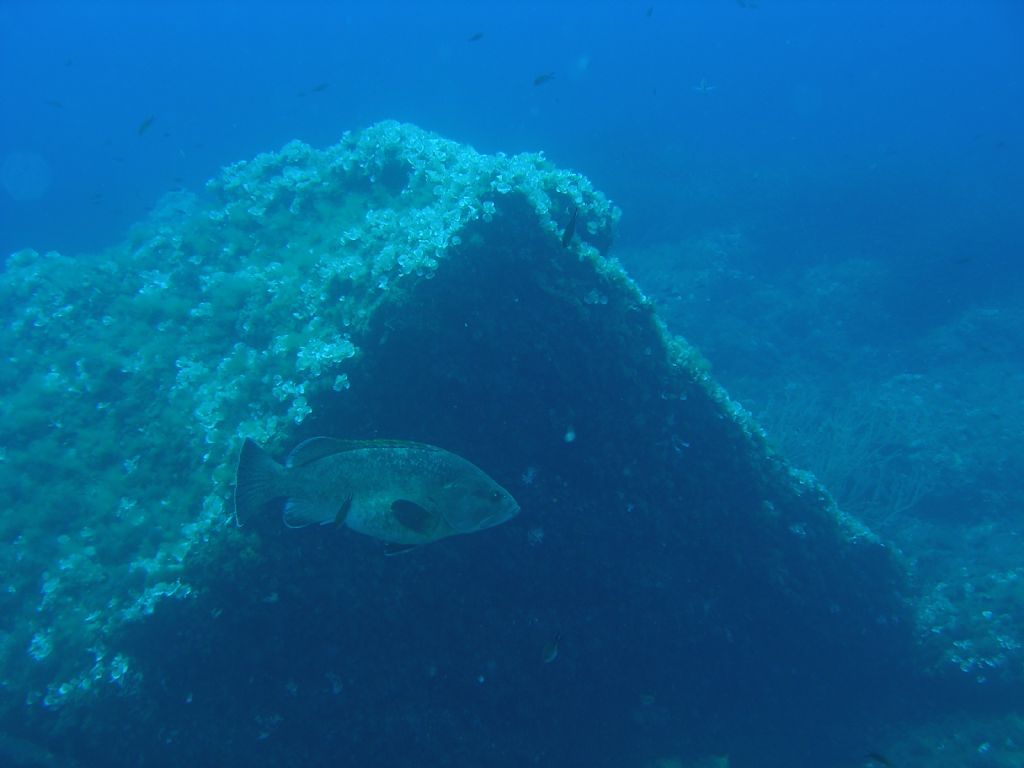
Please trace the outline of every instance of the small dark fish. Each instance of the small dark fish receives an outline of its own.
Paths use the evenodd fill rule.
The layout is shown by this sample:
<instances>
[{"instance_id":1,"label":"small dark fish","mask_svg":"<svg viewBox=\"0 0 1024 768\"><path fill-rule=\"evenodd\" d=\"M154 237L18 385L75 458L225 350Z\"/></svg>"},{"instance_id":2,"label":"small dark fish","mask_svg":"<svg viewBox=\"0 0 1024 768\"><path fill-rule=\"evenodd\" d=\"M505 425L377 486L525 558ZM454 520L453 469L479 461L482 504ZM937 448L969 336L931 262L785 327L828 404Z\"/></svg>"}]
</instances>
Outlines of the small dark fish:
<instances>
[{"instance_id":1,"label":"small dark fish","mask_svg":"<svg viewBox=\"0 0 1024 768\"><path fill-rule=\"evenodd\" d=\"M569 246L573 238L575 230L578 212L578 207L574 207L569 221L564 231L561 241L561 245L565 248Z\"/></svg>"},{"instance_id":2,"label":"small dark fish","mask_svg":"<svg viewBox=\"0 0 1024 768\"><path fill-rule=\"evenodd\" d=\"M44 101L46 105L57 109L61 109L64 105L59 100L53 99L48 99Z\"/></svg>"},{"instance_id":3,"label":"small dark fish","mask_svg":"<svg viewBox=\"0 0 1024 768\"><path fill-rule=\"evenodd\" d=\"M894 764L885 756L872 750L871 752L867 753L866 757L873 762L888 768L893 768Z\"/></svg>"},{"instance_id":4,"label":"small dark fish","mask_svg":"<svg viewBox=\"0 0 1024 768\"><path fill-rule=\"evenodd\" d=\"M653 5L647 8L645 14L646 17L649 18L653 15L654 7Z\"/></svg>"},{"instance_id":5,"label":"small dark fish","mask_svg":"<svg viewBox=\"0 0 1024 768\"><path fill-rule=\"evenodd\" d=\"M310 91L312 93L320 93L326 91L330 86L330 84L326 82L322 82L311 88Z\"/></svg>"},{"instance_id":6,"label":"small dark fish","mask_svg":"<svg viewBox=\"0 0 1024 768\"><path fill-rule=\"evenodd\" d=\"M541 657L543 663L548 664L552 663L557 658L559 651L559 645L561 638L561 634L559 633L549 640L543 647Z\"/></svg>"},{"instance_id":7,"label":"small dark fish","mask_svg":"<svg viewBox=\"0 0 1024 768\"><path fill-rule=\"evenodd\" d=\"M547 83L555 79L555 74L552 72L546 72L548 73L543 73L535 77L532 84L536 87Z\"/></svg>"},{"instance_id":8,"label":"small dark fish","mask_svg":"<svg viewBox=\"0 0 1024 768\"><path fill-rule=\"evenodd\" d=\"M477 32L467 37L467 42L476 42L480 40L484 37L484 32Z\"/></svg>"},{"instance_id":9,"label":"small dark fish","mask_svg":"<svg viewBox=\"0 0 1024 768\"><path fill-rule=\"evenodd\" d=\"M143 136L153 124L155 120L155 116L151 115L144 120L140 123L137 129L137 133L139 136Z\"/></svg>"}]
</instances>

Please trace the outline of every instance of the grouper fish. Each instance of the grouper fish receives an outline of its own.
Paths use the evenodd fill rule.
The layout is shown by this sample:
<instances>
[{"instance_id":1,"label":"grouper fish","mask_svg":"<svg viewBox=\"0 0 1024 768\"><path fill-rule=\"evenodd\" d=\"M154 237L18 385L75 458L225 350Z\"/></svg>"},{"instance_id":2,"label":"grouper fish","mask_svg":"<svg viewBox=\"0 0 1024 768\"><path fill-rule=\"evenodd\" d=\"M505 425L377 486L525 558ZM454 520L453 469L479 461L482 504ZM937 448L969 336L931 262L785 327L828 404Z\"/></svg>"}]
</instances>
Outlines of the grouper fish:
<instances>
[{"instance_id":1,"label":"grouper fish","mask_svg":"<svg viewBox=\"0 0 1024 768\"><path fill-rule=\"evenodd\" d=\"M472 463L446 450L426 444L401 441L351 441L317 436L296 445L282 466L250 439L246 439L240 451L235 483L235 515L240 524L273 500L285 498L284 522L294 527L317 523L342 525L385 542L389 555L451 536L484 530L507 521L519 512L519 505L507 491Z\"/></svg>"}]
</instances>

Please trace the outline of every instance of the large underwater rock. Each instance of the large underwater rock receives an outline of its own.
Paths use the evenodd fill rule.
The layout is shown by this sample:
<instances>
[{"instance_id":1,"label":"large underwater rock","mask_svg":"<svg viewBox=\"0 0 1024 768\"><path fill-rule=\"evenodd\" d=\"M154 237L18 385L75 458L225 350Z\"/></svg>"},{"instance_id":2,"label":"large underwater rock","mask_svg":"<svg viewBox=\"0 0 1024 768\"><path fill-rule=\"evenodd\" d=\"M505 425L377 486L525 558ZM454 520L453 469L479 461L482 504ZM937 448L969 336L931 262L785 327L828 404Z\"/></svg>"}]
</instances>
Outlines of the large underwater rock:
<instances>
[{"instance_id":1,"label":"large underwater rock","mask_svg":"<svg viewBox=\"0 0 1024 768\"><path fill-rule=\"evenodd\" d=\"M639 754L694 717L709 747L738 721L762 719L755 702L814 701L824 689L882 676L909 656L912 634L895 559L872 534L840 512L813 478L791 468L711 377L702 356L661 324L651 303L609 255L618 212L583 176L556 168L540 155L486 156L408 125L384 121L321 151L297 142L226 169L200 196L173 195L115 249L92 259L24 251L11 256L0 279L4 366L0 371L3 606L0 728L105 765L197 764L316 765L342 753L354 764L607 764ZM230 505L234 458L245 436L281 455L299 440L317 434L412 439L440 445L475 462L516 496L523 513L499 528L385 559L377 542L341 529L286 529L275 515L235 528ZM561 636L557 661L542 664L541 647ZM563 245L565 227L578 207L575 235ZM103 752L112 737L123 747L115 756Z\"/></svg>"}]
</instances>

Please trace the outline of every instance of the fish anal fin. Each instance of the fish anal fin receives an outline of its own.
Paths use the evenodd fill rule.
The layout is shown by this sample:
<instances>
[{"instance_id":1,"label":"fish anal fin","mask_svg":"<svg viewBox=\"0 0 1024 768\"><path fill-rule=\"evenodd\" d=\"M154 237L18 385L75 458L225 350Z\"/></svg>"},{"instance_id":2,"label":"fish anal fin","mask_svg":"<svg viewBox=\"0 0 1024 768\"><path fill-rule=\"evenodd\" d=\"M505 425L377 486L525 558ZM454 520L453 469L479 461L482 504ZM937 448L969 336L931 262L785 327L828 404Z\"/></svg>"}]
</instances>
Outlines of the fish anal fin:
<instances>
[{"instance_id":1,"label":"fish anal fin","mask_svg":"<svg viewBox=\"0 0 1024 768\"><path fill-rule=\"evenodd\" d=\"M404 499L398 499L391 503L391 510L396 520L405 527L419 534L428 534L435 529L440 519L440 515L412 501Z\"/></svg>"}]
</instances>

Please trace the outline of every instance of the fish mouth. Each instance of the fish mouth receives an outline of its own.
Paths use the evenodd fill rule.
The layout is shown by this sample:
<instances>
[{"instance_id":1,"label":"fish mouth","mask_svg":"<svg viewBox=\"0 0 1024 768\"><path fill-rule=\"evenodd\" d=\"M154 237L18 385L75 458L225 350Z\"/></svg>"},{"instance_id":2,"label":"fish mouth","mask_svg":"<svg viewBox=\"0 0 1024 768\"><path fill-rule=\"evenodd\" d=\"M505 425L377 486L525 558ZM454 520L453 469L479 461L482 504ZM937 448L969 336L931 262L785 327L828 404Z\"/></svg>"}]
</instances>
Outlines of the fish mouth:
<instances>
[{"instance_id":1,"label":"fish mouth","mask_svg":"<svg viewBox=\"0 0 1024 768\"><path fill-rule=\"evenodd\" d=\"M485 518L479 524L476 530L484 530L498 525L509 520L518 515L520 508L516 505L514 509L494 514Z\"/></svg>"}]
</instances>

